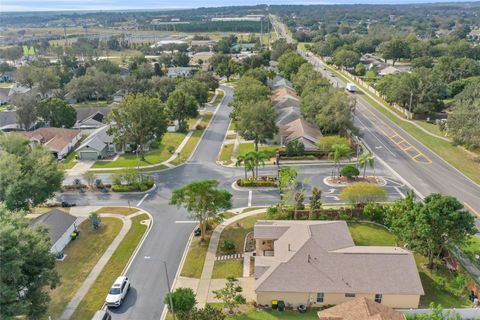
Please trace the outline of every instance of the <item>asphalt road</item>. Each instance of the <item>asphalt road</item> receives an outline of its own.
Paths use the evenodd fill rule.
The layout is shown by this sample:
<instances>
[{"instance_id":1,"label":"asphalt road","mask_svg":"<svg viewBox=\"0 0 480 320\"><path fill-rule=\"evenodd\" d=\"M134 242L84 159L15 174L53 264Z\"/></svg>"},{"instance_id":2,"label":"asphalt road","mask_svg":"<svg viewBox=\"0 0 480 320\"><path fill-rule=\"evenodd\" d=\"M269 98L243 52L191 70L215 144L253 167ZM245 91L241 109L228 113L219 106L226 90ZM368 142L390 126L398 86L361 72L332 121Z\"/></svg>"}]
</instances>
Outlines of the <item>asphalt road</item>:
<instances>
[{"instance_id":1,"label":"asphalt road","mask_svg":"<svg viewBox=\"0 0 480 320\"><path fill-rule=\"evenodd\" d=\"M461 201L464 205L476 218L476 226L480 231L480 186L467 177L417 140L368 103L364 97L364 93L351 94L356 98L357 104L354 118L355 126L360 129L361 137L370 148L376 158L393 171L398 178L412 189L422 198L432 193L438 193L454 196ZM299 49L298 51L321 73L336 87L346 87L345 81L334 76L325 67L322 61L316 57ZM293 41L285 30L285 26L273 16L274 27L277 32L287 39L287 43Z\"/></svg>"},{"instance_id":2,"label":"asphalt road","mask_svg":"<svg viewBox=\"0 0 480 320\"><path fill-rule=\"evenodd\" d=\"M233 96L233 89L223 86L225 97L190 160L181 166L157 173L150 173L156 181L156 188L147 194L126 194L110 193L106 194L69 192L58 195L57 199L75 203L79 205L100 205L104 206L127 205L139 207L151 213L153 217L153 224L150 232L134 260L127 273L133 287L120 308L110 310L114 319L159 319L164 308L163 297L168 292L163 261L166 261L170 282L174 279L189 237L196 224L189 219L185 210L172 207L168 203L172 190L195 180L218 179L221 187L227 189L233 194L233 207L262 206L276 204L279 199L278 191L245 190L241 191L232 188L232 183L245 174L243 168L225 168L215 163L230 121L229 116L231 109L228 105ZM319 165L306 165L299 167L299 180L307 195L313 186L318 186L323 190L322 203L340 203L338 195L342 188L331 188L323 182L324 178L330 176L333 168L329 163ZM386 177L386 190L390 201L403 196L409 189L392 174L389 169L378 163L375 168L375 173ZM260 169L261 174L277 174L277 167L272 166ZM108 174L98 175L103 181L108 181Z\"/></svg>"}]
</instances>

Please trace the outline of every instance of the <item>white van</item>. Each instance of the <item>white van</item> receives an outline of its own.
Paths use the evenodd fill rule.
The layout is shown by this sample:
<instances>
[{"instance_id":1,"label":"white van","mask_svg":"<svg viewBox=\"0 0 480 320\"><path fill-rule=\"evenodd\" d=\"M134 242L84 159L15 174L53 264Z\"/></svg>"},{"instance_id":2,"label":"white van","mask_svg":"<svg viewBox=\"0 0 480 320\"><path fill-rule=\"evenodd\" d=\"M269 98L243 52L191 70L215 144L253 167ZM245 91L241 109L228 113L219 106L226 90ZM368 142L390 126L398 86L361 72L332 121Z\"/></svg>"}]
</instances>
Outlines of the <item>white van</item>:
<instances>
[{"instance_id":1,"label":"white van","mask_svg":"<svg viewBox=\"0 0 480 320\"><path fill-rule=\"evenodd\" d=\"M356 92L357 88L355 84L351 83L347 83L346 88L346 90L353 93L354 92Z\"/></svg>"}]
</instances>

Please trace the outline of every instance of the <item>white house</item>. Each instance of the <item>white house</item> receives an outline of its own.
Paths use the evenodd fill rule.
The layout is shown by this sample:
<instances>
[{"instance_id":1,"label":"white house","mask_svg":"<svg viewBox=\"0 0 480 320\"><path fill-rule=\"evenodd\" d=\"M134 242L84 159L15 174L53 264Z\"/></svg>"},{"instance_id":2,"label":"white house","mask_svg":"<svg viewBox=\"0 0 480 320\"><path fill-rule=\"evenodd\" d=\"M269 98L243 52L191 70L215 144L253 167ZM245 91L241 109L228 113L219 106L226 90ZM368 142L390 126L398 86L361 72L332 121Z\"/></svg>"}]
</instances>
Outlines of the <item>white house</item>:
<instances>
[{"instance_id":1,"label":"white house","mask_svg":"<svg viewBox=\"0 0 480 320\"><path fill-rule=\"evenodd\" d=\"M58 209L54 209L36 218L30 223L30 227L34 228L39 225L43 225L47 227L51 241L52 245L50 251L53 253L57 253L62 252L65 247L71 240L70 234L77 229L78 218L71 215Z\"/></svg>"},{"instance_id":2,"label":"white house","mask_svg":"<svg viewBox=\"0 0 480 320\"><path fill-rule=\"evenodd\" d=\"M181 77L189 77L193 75L194 69L195 68L189 67L171 67L173 68L169 68L168 71L167 76L172 78Z\"/></svg>"}]
</instances>

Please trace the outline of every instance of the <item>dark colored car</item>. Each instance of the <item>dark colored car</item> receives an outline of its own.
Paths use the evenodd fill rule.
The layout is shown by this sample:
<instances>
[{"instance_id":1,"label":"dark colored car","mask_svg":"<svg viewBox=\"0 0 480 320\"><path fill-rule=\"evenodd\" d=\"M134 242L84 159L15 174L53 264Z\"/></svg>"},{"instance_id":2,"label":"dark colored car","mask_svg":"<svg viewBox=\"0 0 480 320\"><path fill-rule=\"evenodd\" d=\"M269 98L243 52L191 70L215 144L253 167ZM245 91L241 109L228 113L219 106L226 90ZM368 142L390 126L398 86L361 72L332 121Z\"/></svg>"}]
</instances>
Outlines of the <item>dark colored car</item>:
<instances>
[{"instance_id":1,"label":"dark colored car","mask_svg":"<svg viewBox=\"0 0 480 320\"><path fill-rule=\"evenodd\" d=\"M194 232L194 236L200 236L201 235L201 231L200 227L199 227L195 229Z\"/></svg>"}]
</instances>

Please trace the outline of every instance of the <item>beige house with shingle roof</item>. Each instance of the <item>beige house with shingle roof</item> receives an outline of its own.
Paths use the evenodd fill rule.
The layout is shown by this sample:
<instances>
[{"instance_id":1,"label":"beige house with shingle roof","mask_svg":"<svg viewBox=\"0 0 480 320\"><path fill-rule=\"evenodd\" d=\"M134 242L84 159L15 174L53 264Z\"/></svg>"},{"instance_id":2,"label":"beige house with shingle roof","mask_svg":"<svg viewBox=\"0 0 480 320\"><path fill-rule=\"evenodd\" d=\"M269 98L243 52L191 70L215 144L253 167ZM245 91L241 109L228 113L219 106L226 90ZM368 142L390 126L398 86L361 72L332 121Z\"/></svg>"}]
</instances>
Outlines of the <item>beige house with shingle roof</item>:
<instances>
[{"instance_id":1,"label":"beige house with shingle roof","mask_svg":"<svg viewBox=\"0 0 480 320\"><path fill-rule=\"evenodd\" d=\"M345 221L258 221L254 228L254 237L256 242L255 271L255 291L257 295L257 304L270 305L273 300L282 300L288 305L297 306L301 304L312 306L335 305L361 297L371 299L393 308L418 308L420 297L424 293L413 255L410 251L397 247L367 246L356 246Z\"/></svg>"},{"instance_id":2,"label":"beige house with shingle roof","mask_svg":"<svg viewBox=\"0 0 480 320\"><path fill-rule=\"evenodd\" d=\"M24 136L28 139L35 144L41 144L47 147L57 159L62 159L66 157L74 148L77 143L81 138L81 131L72 129L60 128L49 127L47 128L39 128L33 131L20 131L17 133Z\"/></svg>"},{"instance_id":3,"label":"beige house with shingle roof","mask_svg":"<svg viewBox=\"0 0 480 320\"><path fill-rule=\"evenodd\" d=\"M296 140L301 141L304 145L306 150L317 150L316 144L318 140L322 135L322 134L319 128L303 119L299 118L294 120L279 127L279 136L281 145L286 145L290 142Z\"/></svg>"}]
</instances>

